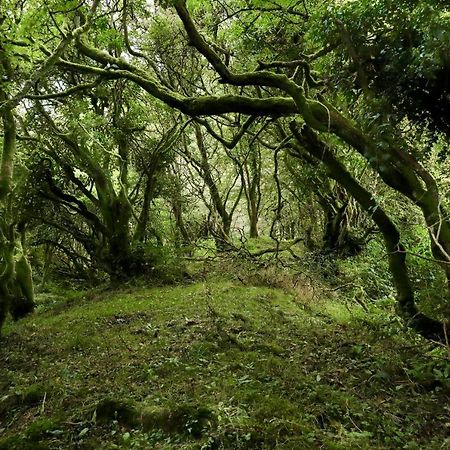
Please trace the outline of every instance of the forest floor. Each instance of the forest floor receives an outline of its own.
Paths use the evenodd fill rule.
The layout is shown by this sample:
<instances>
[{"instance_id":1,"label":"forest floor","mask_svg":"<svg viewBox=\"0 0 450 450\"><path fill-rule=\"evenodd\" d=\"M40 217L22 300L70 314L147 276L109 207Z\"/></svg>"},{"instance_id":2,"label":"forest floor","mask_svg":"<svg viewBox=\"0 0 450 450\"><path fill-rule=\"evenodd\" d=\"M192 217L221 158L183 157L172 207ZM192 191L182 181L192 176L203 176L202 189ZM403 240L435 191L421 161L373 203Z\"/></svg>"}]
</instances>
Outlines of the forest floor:
<instances>
[{"instance_id":1,"label":"forest floor","mask_svg":"<svg viewBox=\"0 0 450 450\"><path fill-rule=\"evenodd\" d=\"M38 295L39 307L35 314L17 323L6 325L0 348L0 449L250 449L446 449L450 447L450 409L449 354L447 349L428 343L404 329L392 312L392 305L384 303L363 307L346 303L336 295L313 295L301 289L286 289L257 286L215 276L186 284L158 287L128 286L117 290L51 291Z\"/></svg>"}]
</instances>

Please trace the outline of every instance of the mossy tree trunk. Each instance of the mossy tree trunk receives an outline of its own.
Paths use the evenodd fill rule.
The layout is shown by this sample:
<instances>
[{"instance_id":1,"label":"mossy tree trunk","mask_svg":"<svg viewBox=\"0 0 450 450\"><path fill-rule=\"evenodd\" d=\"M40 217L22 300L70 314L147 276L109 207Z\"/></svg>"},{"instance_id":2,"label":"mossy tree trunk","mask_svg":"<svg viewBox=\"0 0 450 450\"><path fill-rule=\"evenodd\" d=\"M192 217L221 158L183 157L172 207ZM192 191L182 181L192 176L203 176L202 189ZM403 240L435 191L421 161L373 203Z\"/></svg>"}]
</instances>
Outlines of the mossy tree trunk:
<instances>
[{"instance_id":1,"label":"mossy tree trunk","mask_svg":"<svg viewBox=\"0 0 450 450\"><path fill-rule=\"evenodd\" d=\"M92 156L88 150L78 143L74 137L59 131L54 123L50 121L53 133L62 140L73 156L77 164L91 179L95 187L96 195L86 189L84 185L76 178L72 168L65 168L68 179L76 184L89 202L65 191L55 182L52 166L45 169L43 177L48 187L42 194L57 204L62 204L79 214L87 224L91 235L79 232L76 226L65 229L73 238L81 243L94 262L104 269L114 278L128 277L132 275L132 263L130 229L130 222L132 215L132 208L127 195L127 186L123 183L126 175L126 167L120 167L120 176L118 193L114 187L111 177ZM59 165L64 166L57 154L47 147L47 154Z\"/></svg>"},{"instance_id":2,"label":"mossy tree trunk","mask_svg":"<svg viewBox=\"0 0 450 450\"><path fill-rule=\"evenodd\" d=\"M351 204L351 198L345 190L338 184L334 183L320 165L320 161L314 159L296 142L291 140L286 143L287 152L285 160L285 165L294 181L298 180L302 171L307 171L307 176L303 175L300 183L302 187L301 194L292 192L294 196L299 202L303 200L300 195L304 193L305 185L308 193L316 201L323 213L323 222L322 241L320 249L323 253L344 256L351 256L359 253L363 249L364 241L353 234L350 228L354 224L356 215L349 212L355 210L355 205ZM284 129L278 124L278 137L285 140L288 135ZM307 231L305 243L311 241L312 226ZM306 245L312 250L317 250L316 245Z\"/></svg>"},{"instance_id":3,"label":"mossy tree trunk","mask_svg":"<svg viewBox=\"0 0 450 450\"><path fill-rule=\"evenodd\" d=\"M199 124L194 122L195 141L200 155L199 159L192 155L185 144L184 153L186 158L193 166L196 171L203 180L208 189L210 198L210 202L205 202L211 211L211 216L217 218L216 225L213 235L215 240L217 249L222 250L229 248L230 243L229 241L233 216L243 192L242 184L235 199L231 203L231 207L229 204L232 191L239 175L235 178L235 182L229 187L225 193L221 194L218 184L214 178L213 171L208 153L204 135Z\"/></svg>"},{"instance_id":4,"label":"mossy tree trunk","mask_svg":"<svg viewBox=\"0 0 450 450\"><path fill-rule=\"evenodd\" d=\"M347 202L341 205L336 202L324 201L321 205L325 215L323 238L323 250L326 252L330 252L343 253L345 246L345 242L348 237L348 223L346 217Z\"/></svg>"},{"instance_id":5,"label":"mossy tree trunk","mask_svg":"<svg viewBox=\"0 0 450 450\"><path fill-rule=\"evenodd\" d=\"M68 208L73 214L64 216L72 227L65 227L50 221L49 226L63 230L82 244L94 267L107 272L111 278L119 280L133 277L148 266L144 246L150 233L162 246L162 239L151 223L151 203L158 191L158 178L172 159L171 153L174 143L180 136L180 122L176 123L158 142L144 152L131 144L133 133L143 131L140 127L133 127L126 115L127 108L121 106L125 96L122 91L124 82L116 83L111 109L113 125L111 133L112 149L106 148L95 135L95 129L90 131L82 124L71 132L61 129L36 98L36 107L46 125L43 131L49 135L42 150L47 154L47 168L42 163L39 168L43 173L39 178L46 180L46 186L40 193L54 202L63 206L62 213ZM138 177L136 183L131 186L131 182L136 173L130 174L130 155L132 150ZM58 178L62 178L66 182L64 187ZM77 176L77 171L83 173L83 177ZM64 152L58 148L62 142ZM105 114L100 108L97 114ZM77 224L71 218L76 217ZM78 132L83 138L79 139Z\"/></svg>"},{"instance_id":6,"label":"mossy tree trunk","mask_svg":"<svg viewBox=\"0 0 450 450\"><path fill-rule=\"evenodd\" d=\"M175 244L177 248L181 248L186 247L190 244L192 239L189 232L184 219L185 204L185 200L183 197L182 183L180 177L181 171L177 163L173 163L171 169L169 181L170 185L170 198L169 198L175 223Z\"/></svg>"},{"instance_id":7,"label":"mossy tree trunk","mask_svg":"<svg viewBox=\"0 0 450 450\"><path fill-rule=\"evenodd\" d=\"M0 332L8 311L16 320L22 317L34 310L34 289L30 266L28 262L24 248L24 228L17 227L12 212L14 198L12 197L14 160L16 149L16 124L12 108L3 108L1 115L3 130L3 141L0 171L0 307ZM5 77L9 79L12 75L12 69L4 51L0 47L0 81ZM0 104L8 102L8 96L0 83Z\"/></svg>"},{"instance_id":8,"label":"mossy tree trunk","mask_svg":"<svg viewBox=\"0 0 450 450\"><path fill-rule=\"evenodd\" d=\"M146 176L141 211L136 225L133 237L133 241L141 244L145 242L149 223L150 221L150 216L151 202L154 197L156 188L155 185L155 180L154 173L146 174Z\"/></svg>"},{"instance_id":9,"label":"mossy tree trunk","mask_svg":"<svg viewBox=\"0 0 450 450\"><path fill-rule=\"evenodd\" d=\"M446 342L445 329L443 324L420 313L415 303L414 293L407 269L405 248L401 241L400 233L394 223L372 195L364 188L357 181L346 169L344 165L336 158L327 144L320 140L316 133L311 128L304 126L299 132L294 124L291 124L291 128L297 140L307 152L319 160L326 166L329 176L335 180L350 193L362 208L373 220L382 233L388 256L390 270L397 293L397 308L399 313L409 325L426 338L438 340L442 342Z\"/></svg>"},{"instance_id":10,"label":"mossy tree trunk","mask_svg":"<svg viewBox=\"0 0 450 450\"><path fill-rule=\"evenodd\" d=\"M247 159L242 166L242 173L241 177L245 195L247 202L247 207L250 229L250 238L256 238L259 236L258 227L262 195L261 190L261 156L260 151L256 148L251 148Z\"/></svg>"},{"instance_id":11,"label":"mossy tree trunk","mask_svg":"<svg viewBox=\"0 0 450 450\"><path fill-rule=\"evenodd\" d=\"M90 236L67 229L67 232L82 244L96 266L107 272L113 280L120 280L132 277L144 266L138 259L142 255L134 252L134 243L142 243L145 238L147 225L150 219L150 203L155 191L154 186L157 169L149 172L145 170L143 175L144 185L143 201L139 216L135 214L130 198L129 175L129 130L120 114L120 92L116 92L114 101L115 109L113 115L114 135L117 153L110 152L110 156L117 159L118 177L112 176L109 163L100 162L90 146L85 144L72 133L63 132L39 103L37 103L38 110L45 119L53 138L62 141L73 159L75 166L87 174L96 190L92 193L86 186L86 182L79 179L71 166L62 160L55 148L48 144L45 150L50 159L63 171L65 178L79 191L72 194L68 193L56 183L51 166L44 175L49 189L44 193L50 200L64 205L79 214L85 221L90 231ZM133 234L131 228L133 223L135 227Z\"/></svg>"}]
</instances>

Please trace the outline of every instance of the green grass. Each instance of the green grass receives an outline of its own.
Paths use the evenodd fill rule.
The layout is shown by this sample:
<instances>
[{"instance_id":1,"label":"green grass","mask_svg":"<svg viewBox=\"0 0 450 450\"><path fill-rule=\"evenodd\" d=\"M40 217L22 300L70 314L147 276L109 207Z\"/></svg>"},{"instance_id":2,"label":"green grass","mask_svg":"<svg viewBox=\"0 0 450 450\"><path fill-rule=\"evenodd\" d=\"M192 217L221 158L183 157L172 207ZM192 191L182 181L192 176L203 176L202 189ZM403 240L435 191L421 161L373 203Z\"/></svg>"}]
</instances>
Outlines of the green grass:
<instances>
[{"instance_id":1,"label":"green grass","mask_svg":"<svg viewBox=\"0 0 450 450\"><path fill-rule=\"evenodd\" d=\"M234 281L221 281L216 278L202 283L164 287L129 287L118 291L66 292L63 300L49 295L41 296L41 304L36 314L16 324L7 323L0 351L0 449L111 449L115 448L198 449L354 449L437 449L448 448L450 382L448 353L412 336L390 313L391 305L370 306L370 315L357 305L348 306L341 299L306 298L292 290L250 286Z\"/></svg>"}]
</instances>

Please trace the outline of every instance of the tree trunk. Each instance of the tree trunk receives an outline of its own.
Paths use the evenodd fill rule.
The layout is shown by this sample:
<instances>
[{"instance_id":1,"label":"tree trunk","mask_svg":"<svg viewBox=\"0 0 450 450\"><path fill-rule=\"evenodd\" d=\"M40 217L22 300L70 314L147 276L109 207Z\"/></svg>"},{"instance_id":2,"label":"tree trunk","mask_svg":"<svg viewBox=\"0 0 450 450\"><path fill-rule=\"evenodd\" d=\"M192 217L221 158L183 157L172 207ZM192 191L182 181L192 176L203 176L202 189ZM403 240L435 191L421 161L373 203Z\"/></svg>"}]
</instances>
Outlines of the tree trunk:
<instances>
[{"instance_id":1,"label":"tree trunk","mask_svg":"<svg viewBox=\"0 0 450 450\"><path fill-rule=\"evenodd\" d=\"M173 199L172 209L174 216L175 220L176 232L176 242L178 247L183 247L187 246L190 242L190 237L185 225L183 217L182 203L179 197Z\"/></svg>"},{"instance_id":2,"label":"tree trunk","mask_svg":"<svg viewBox=\"0 0 450 450\"><path fill-rule=\"evenodd\" d=\"M4 133L0 173L0 214L1 218L0 235L0 253L2 258L0 265L0 332L7 314L9 311L15 320L23 317L35 309L33 283L30 266L28 262L13 219L10 212L10 206L13 183L13 171L16 146L16 124L12 109L6 107L1 114ZM5 58L4 51L0 47L0 78L8 71L9 63ZM5 92L0 87L0 103L6 102L8 98Z\"/></svg>"},{"instance_id":3,"label":"tree trunk","mask_svg":"<svg viewBox=\"0 0 450 450\"><path fill-rule=\"evenodd\" d=\"M259 215L257 211L253 208L252 209L251 207L249 216L250 228L250 238L258 238L259 234L258 229L258 223Z\"/></svg>"},{"instance_id":4,"label":"tree trunk","mask_svg":"<svg viewBox=\"0 0 450 450\"><path fill-rule=\"evenodd\" d=\"M144 191L144 195L143 202L140 215L134 232L133 239L136 242L143 243L145 240L147 227L150 219L150 208L151 202L153 198L155 189L154 180L152 176L147 175L146 183Z\"/></svg>"},{"instance_id":5,"label":"tree trunk","mask_svg":"<svg viewBox=\"0 0 450 450\"><path fill-rule=\"evenodd\" d=\"M227 213L226 205L219 192L219 190L213 178L212 172L205 145L203 135L200 126L196 123L194 123L197 145L201 155L201 169L202 175L210 193L211 199L215 214L219 219L218 228L216 232L215 240L218 245L218 249L222 250L227 247L231 228L232 214Z\"/></svg>"},{"instance_id":6,"label":"tree trunk","mask_svg":"<svg viewBox=\"0 0 450 450\"><path fill-rule=\"evenodd\" d=\"M110 216L109 221L107 222L109 250L106 263L109 269L110 275L114 280L121 280L133 277L135 268L133 262L129 229L129 221L131 217L131 211L128 203L115 199L111 204L109 212Z\"/></svg>"},{"instance_id":7,"label":"tree trunk","mask_svg":"<svg viewBox=\"0 0 450 450\"><path fill-rule=\"evenodd\" d=\"M333 252L340 253L344 251L345 241L348 236L347 224L345 216L345 210L347 206L346 204L334 207L328 203L322 207L325 214L325 220L323 238L323 248L325 252Z\"/></svg>"},{"instance_id":8,"label":"tree trunk","mask_svg":"<svg viewBox=\"0 0 450 450\"><path fill-rule=\"evenodd\" d=\"M261 200L261 192L260 188L261 178L261 157L260 152L255 149L251 149L251 152L249 156L249 162L245 162L240 170L241 170L241 174L242 182L247 201L247 206L250 228L250 237L255 238L259 237L258 228L259 213Z\"/></svg>"},{"instance_id":9,"label":"tree trunk","mask_svg":"<svg viewBox=\"0 0 450 450\"><path fill-rule=\"evenodd\" d=\"M446 340L444 325L438 321L430 318L419 312L415 303L414 294L408 273L406 262L406 254L404 246L400 241L400 235L395 225L371 194L360 185L337 159L327 145L321 141L313 130L304 126L300 132L296 129L295 125L291 123L291 129L299 143L313 156L320 160L327 168L330 176L349 192L365 212L369 214L382 233L388 255L389 266L397 292L397 310L406 323L426 338L438 340L442 342Z\"/></svg>"}]
</instances>

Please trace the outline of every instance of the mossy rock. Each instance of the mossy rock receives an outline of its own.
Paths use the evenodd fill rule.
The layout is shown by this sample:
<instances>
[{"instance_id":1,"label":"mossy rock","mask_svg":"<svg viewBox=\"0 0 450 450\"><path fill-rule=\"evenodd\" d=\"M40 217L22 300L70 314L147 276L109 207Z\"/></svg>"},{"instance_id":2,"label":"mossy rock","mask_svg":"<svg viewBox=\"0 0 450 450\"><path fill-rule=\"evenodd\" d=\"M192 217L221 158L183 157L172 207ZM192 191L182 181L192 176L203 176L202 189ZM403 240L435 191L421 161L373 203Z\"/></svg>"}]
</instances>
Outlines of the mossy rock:
<instances>
[{"instance_id":1,"label":"mossy rock","mask_svg":"<svg viewBox=\"0 0 450 450\"><path fill-rule=\"evenodd\" d=\"M196 438L200 438L205 429L213 427L215 423L215 417L210 409L194 404L183 404L170 409L161 407L147 408L142 411L141 417L142 427L144 431L150 431L156 429L160 429L166 432L171 433L189 434Z\"/></svg>"},{"instance_id":2,"label":"mossy rock","mask_svg":"<svg viewBox=\"0 0 450 450\"><path fill-rule=\"evenodd\" d=\"M26 389L22 394L22 404L30 406L41 402L46 396L48 392L48 388L46 386L39 384L33 384Z\"/></svg>"},{"instance_id":3,"label":"mossy rock","mask_svg":"<svg viewBox=\"0 0 450 450\"><path fill-rule=\"evenodd\" d=\"M37 442L43 439L52 434L56 430L57 430L59 426L58 422L52 419L46 418L36 420L30 425L26 431L26 435L28 440L33 442Z\"/></svg>"},{"instance_id":4,"label":"mossy rock","mask_svg":"<svg viewBox=\"0 0 450 450\"><path fill-rule=\"evenodd\" d=\"M46 387L42 385L38 384L33 384L26 389L22 392L18 392L11 394L3 396L0 400L0 417L4 416L11 410L18 407L23 406L32 406L41 402L46 395L47 391Z\"/></svg>"},{"instance_id":5,"label":"mossy rock","mask_svg":"<svg viewBox=\"0 0 450 450\"><path fill-rule=\"evenodd\" d=\"M0 439L0 450L43 450L47 448L47 447L37 442L31 442L24 438L20 436L12 436L4 439Z\"/></svg>"},{"instance_id":6,"label":"mossy rock","mask_svg":"<svg viewBox=\"0 0 450 450\"><path fill-rule=\"evenodd\" d=\"M108 398L99 402L96 408L96 420L98 424L106 424L116 419L121 425L132 427L137 427L140 423L140 413L136 407L131 403L132 402Z\"/></svg>"}]
</instances>

